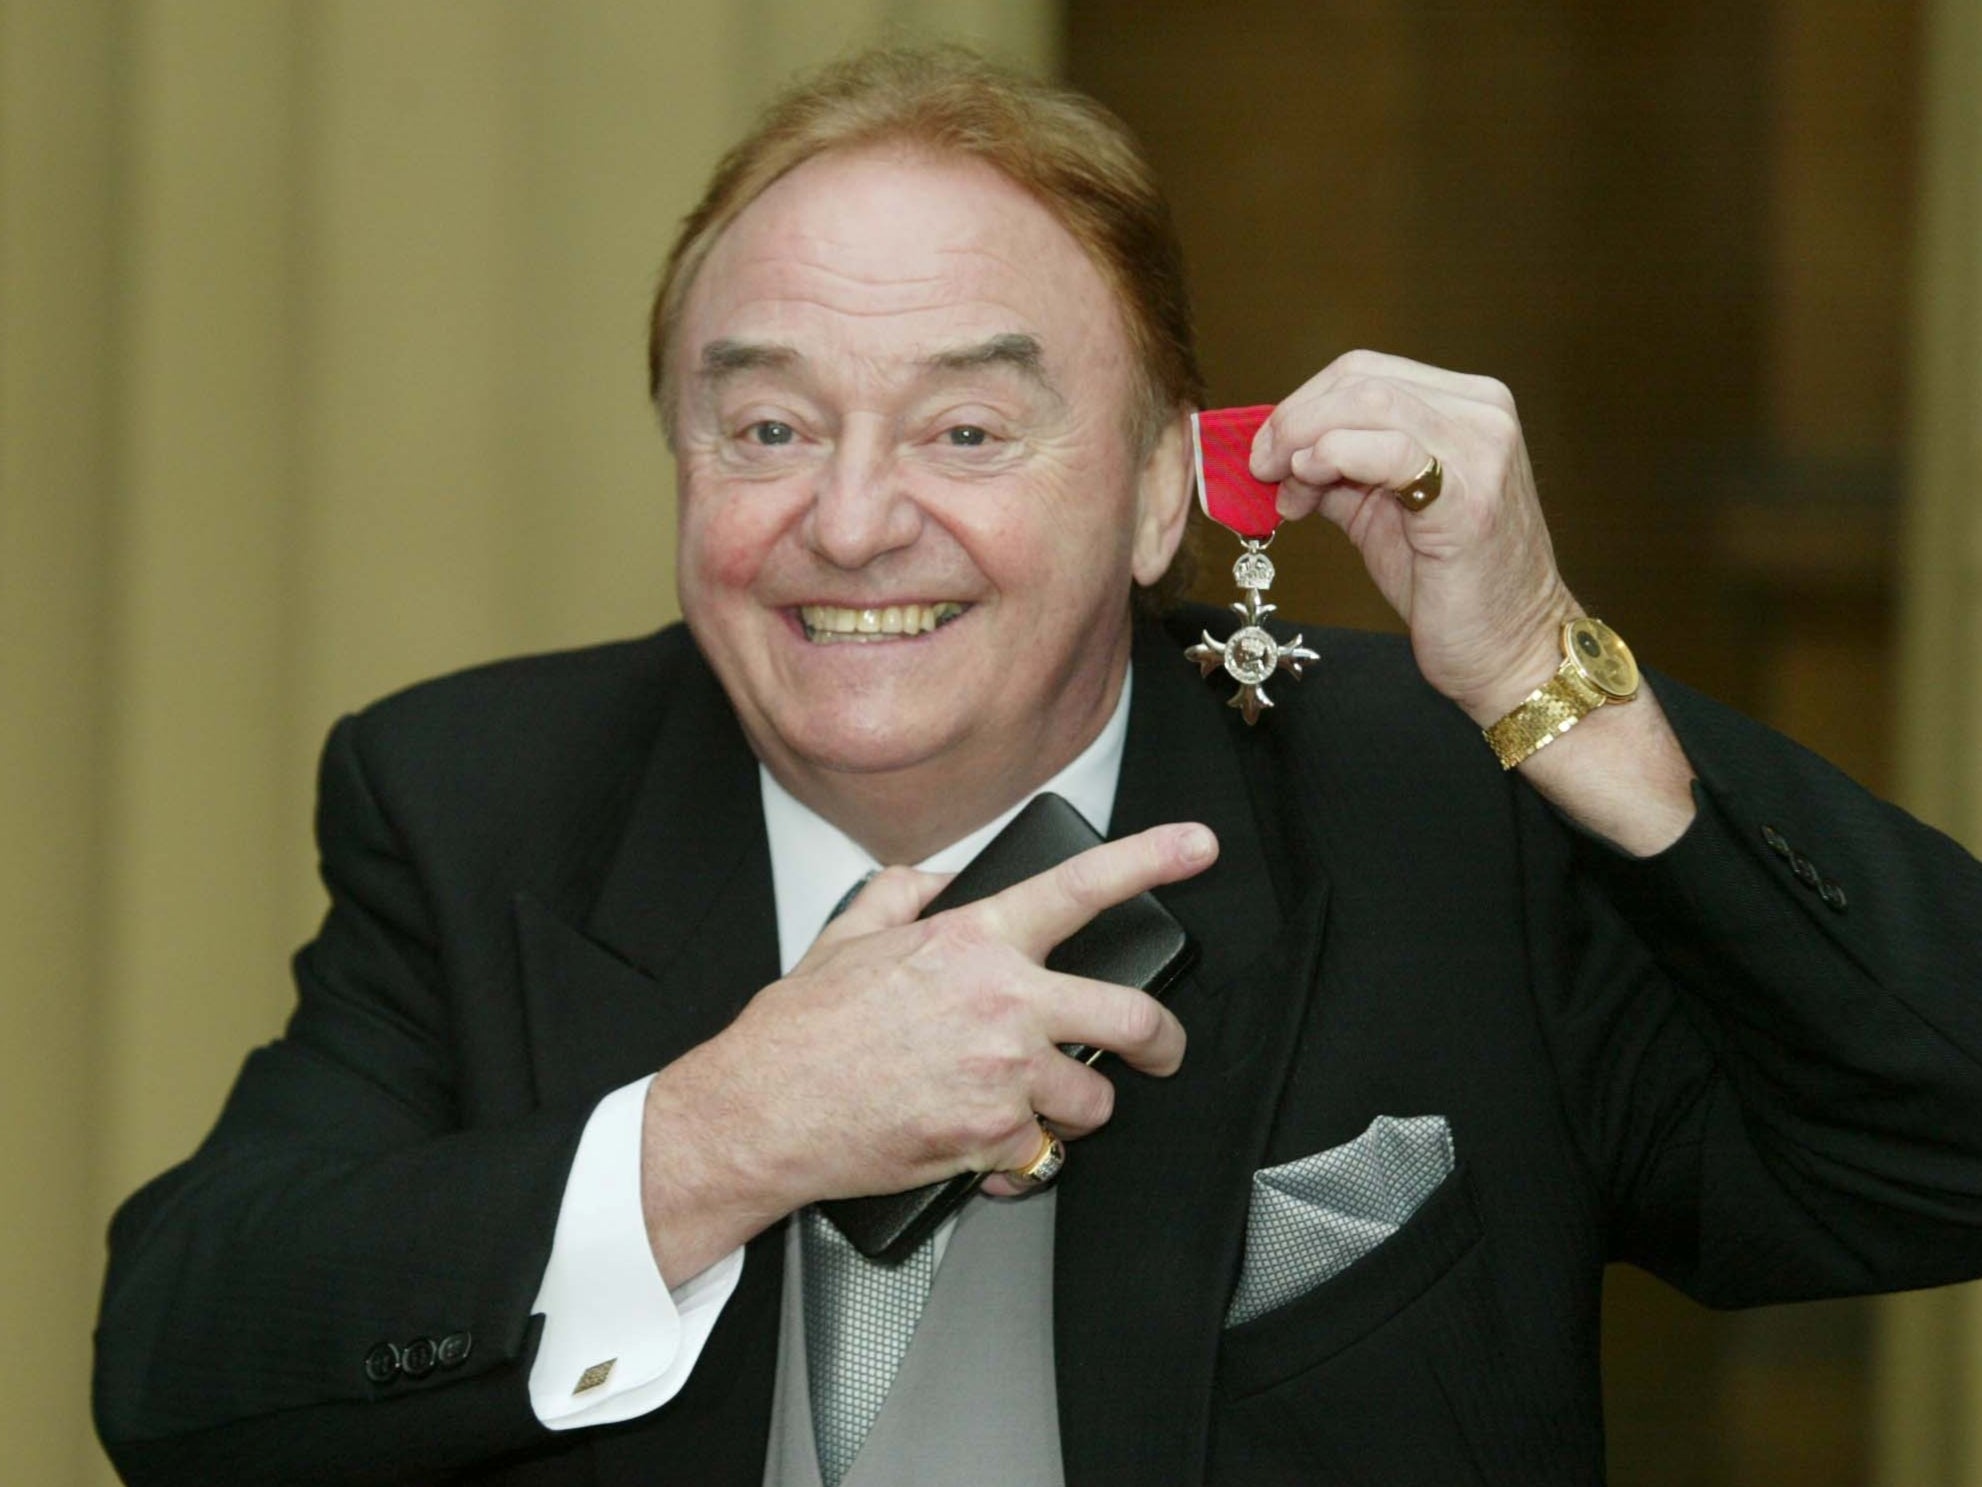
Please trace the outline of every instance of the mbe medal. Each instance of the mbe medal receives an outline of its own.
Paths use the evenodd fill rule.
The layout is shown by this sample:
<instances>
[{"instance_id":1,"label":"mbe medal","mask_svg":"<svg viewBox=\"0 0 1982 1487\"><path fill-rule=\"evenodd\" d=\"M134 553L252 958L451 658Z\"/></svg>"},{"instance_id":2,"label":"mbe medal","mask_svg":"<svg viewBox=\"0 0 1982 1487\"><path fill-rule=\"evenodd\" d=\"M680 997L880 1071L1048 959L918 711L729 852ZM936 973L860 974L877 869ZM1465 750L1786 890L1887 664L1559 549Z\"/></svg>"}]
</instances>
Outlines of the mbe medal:
<instances>
[{"instance_id":1,"label":"mbe medal","mask_svg":"<svg viewBox=\"0 0 1982 1487\"><path fill-rule=\"evenodd\" d=\"M1319 659L1299 635L1283 645L1260 623L1275 607L1260 600L1276 574L1266 550L1280 522L1276 486L1252 478L1249 462L1253 438L1273 410L1270 405L1193 413L1191 424L1200 503L1207 516L1239 537L1245 546L1234 565L1233 577L1246 596L1230 606L1242 618L1243 626L1222 643L1203 631L1202 642L1187 649L1186 657L1198 663L1205 677L1221 667L1239 686L1228 705L1241 710L1249 726L1272 704L1263 685L1279 671L1300 679L1304 662Z\"/></svg>"}]
</instances>

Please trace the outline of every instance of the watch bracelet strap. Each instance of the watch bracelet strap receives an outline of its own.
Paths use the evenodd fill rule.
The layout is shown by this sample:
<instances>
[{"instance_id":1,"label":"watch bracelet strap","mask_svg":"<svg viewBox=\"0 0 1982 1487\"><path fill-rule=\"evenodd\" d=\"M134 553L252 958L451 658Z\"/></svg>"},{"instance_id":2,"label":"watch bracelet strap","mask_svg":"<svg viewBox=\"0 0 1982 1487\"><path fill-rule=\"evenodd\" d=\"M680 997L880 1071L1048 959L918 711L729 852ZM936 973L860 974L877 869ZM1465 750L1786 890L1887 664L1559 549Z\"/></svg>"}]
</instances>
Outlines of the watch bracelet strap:
<instances>
[{"instance_id":1,"label":"watch bracelet strap","mask_svg":"<svg viewBox=\"0 0 1982 1487\"><path fill-rule=\"evenodd\" d=\"M1505 771L1513 768L1573 728L1580 720L1609 700L1602 691L1583 678L1572 662L1565 660L1554 675L1520 704L1482 732Z\"/></svg>"}]
</instances>

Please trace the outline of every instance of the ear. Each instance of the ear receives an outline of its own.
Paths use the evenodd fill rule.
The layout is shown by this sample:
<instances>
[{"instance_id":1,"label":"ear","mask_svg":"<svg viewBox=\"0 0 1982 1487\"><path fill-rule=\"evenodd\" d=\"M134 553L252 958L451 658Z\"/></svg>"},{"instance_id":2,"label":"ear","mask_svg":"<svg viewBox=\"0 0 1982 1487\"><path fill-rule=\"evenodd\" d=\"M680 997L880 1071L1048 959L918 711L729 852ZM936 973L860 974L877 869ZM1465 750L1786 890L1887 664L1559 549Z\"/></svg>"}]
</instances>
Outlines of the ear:
<instances>
[{"instance_id":1,"label":"ear","mask_svg":"<svg viewBox=\"0 0 1982 1487\"><path fill-rule=\"evenodd\" d=\"M1189 427L1189 409L1180 409L1155 440L1139 474L1132 568L1136 583L1147 586L1156 582L1168 568L1182 538L1190 508L1195 477Z\"/></svg>"}]
</instances>

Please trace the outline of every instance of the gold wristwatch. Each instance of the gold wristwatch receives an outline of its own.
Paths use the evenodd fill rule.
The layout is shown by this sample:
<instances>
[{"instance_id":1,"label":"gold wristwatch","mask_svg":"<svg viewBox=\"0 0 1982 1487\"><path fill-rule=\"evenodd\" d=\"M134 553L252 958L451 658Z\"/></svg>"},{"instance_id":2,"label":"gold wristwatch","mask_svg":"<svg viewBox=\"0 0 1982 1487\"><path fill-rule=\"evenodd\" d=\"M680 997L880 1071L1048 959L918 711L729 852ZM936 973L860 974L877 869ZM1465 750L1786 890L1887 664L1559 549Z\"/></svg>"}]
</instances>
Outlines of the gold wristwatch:
<instances>
[{"instance_id":1,"label":"gold wristwatch","mask_svg":"<svg viewBox=\"0 0 1982 1487\"><path fill-rule=\"evenodd\" d=\"M1562 735L1599 707L1634 700L1639 688L1639 670L1630 649L1618 635L1599 619L1587 617L1566 620L1559 631L1563 659L1554 676L1482 733L1505 769L1512 769Z\"/></svg>"}]
</instances>

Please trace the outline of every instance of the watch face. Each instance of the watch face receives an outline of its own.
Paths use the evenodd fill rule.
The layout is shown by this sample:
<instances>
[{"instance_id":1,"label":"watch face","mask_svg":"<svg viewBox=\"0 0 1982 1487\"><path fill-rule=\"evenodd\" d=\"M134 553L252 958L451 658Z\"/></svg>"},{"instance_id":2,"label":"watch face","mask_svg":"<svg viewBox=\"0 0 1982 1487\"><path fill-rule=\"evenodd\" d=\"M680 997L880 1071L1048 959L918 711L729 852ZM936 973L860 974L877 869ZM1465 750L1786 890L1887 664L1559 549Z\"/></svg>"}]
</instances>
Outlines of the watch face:
<instances>
[{"instance_id":1,"label":"watch face","mask_svg":"<svg viewBox=\"0 0 1982 1487\"><path fill-rule=\"evenodd\" d=\"M1564 632L1564 652L1596 686L1613 699L1626 699L1635 695L1639 684L1638 668L1630 650L1620 637L1599 619L1583 618L1568 622Z\"/></svg>"}]
</instances>

